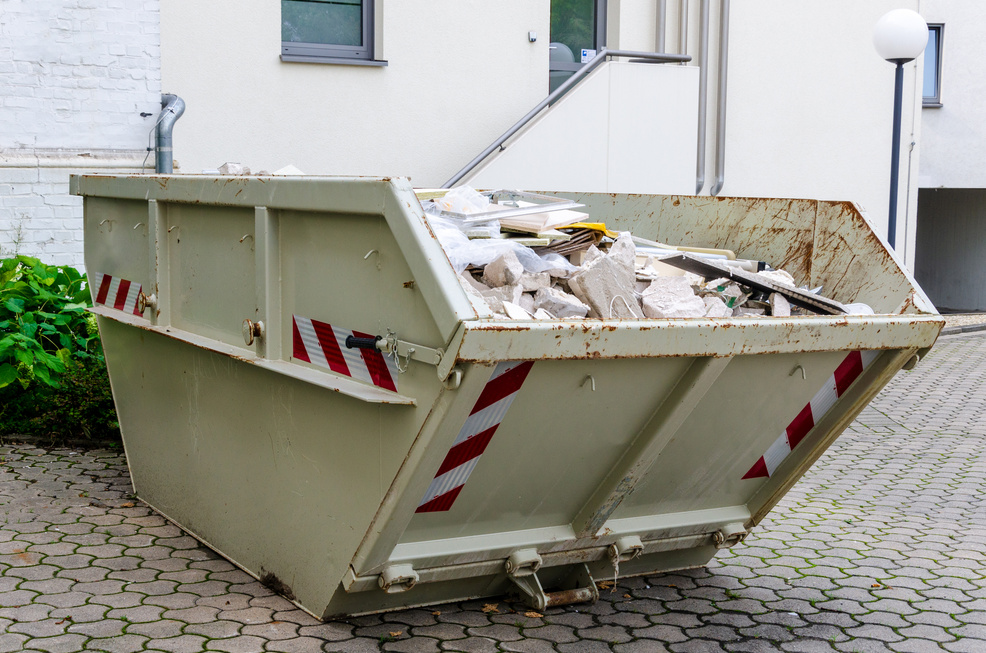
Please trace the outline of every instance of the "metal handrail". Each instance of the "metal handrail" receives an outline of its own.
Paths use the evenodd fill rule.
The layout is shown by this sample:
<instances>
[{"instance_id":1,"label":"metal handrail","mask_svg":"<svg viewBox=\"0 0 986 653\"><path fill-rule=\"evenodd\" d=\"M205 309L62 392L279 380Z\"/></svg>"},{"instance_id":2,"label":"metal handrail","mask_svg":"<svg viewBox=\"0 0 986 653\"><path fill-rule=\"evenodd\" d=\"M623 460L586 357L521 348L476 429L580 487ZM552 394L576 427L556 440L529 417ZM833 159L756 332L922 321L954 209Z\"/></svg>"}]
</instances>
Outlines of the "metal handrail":
<instances>
[{"instance_id":1,"label":"metal handrail","mask_svg":"<svg viewBox=\"0 0 986 653\"><path fill-rule=\"evenodd\" d=\"M677 63L691 61L691 57L683 54L654 53L618 50L609 50L605 48L601 48L595 57L588 62L516 123L499 137L487 148L443 184L440 188L450 188L457 183L492 153L498 149L502 149L503 143L526 125L545 108L560 97L609 57L626 57L658 63Z\"/></svg>"}]
</instances>

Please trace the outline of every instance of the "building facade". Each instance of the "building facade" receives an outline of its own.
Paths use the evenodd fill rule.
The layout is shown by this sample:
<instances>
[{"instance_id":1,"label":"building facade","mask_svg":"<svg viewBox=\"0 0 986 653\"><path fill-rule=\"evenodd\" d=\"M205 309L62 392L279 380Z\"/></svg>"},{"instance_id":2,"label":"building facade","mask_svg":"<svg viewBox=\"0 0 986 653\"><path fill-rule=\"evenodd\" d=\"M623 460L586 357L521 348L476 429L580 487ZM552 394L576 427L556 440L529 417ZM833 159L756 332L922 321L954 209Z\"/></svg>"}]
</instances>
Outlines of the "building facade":
<instances>
[{"instance_id":1,"label":"building facade","mask_svg":"<svg viewBox=\"0 0 986 653\"><path fill-rule=\"evenodd\" d=\"M986 95L986 78L976 65L986 54L986 43L981 39L986 17L982 4L973 0L923 0L920 8L936 36L929 44L924 89L924 105L921 119L923 132L917 219L918 243L914 274L940 311L986 312L986 259L982 254L986 241L986 121L982 116Z\"/></svg>"},{"instance_id":2,"label":"building facade","mask_svg":"<svg viewBox=\"0 0 986 653\"><path fill-rule=\"evenodd\" d=\"M80 259L81 243L54 236L80 236L77 200L59 195L66 208L48 211L44 198L64 188L35 191L45 169L61 184L79 162L116 170L141 170L149 134L159 113L161 90L181 96L188 107L174 128L174 156L180 173L211 171L235 161L258 173L293 165L308 174L408 176L419 188L442 185L534 107L599 49L684 54L691 61L647 64L623 56L599 67L463 178L487 186L502 180L530 189L809 198L856 201L886 236L894 69L872 49L872 27L883 13L897 7L921 9L918 0L729 3L721 0L422 0L413 4L386 0L348 0L324 15L304 0L149 1L133 11L104 0L84 5L63 0L65 18L54 19L25 3L7 0L0 29L17 37L2 43L16 63L3 76L25 74L21 96L3 98L0 132L4 170L2 248ZM915 145L903 162L899 204L909 216L898 220L898 256L913 264L921 110L920 61L906 66L904 122ZM57 153L53 168L38 162ZM27 95L37 89L51 98Z\"/></svg>"},{"instance_id":3,"label":"building facade","mask_svg":"<svg viewBox=\"0 0 986 653\"><path fill-rule=\"evenodd\" d=\"M84 171L134 172L143 170L149 135L160 109L159 13L155 2L130 3L119 0L57 0L45 3L5 0L0 7L0 255L23 254L42 257L51 264L82 265L82 199L68 195L69 173ZM153 152L148 161L153 171Z\"/></svg>"}]
</instances>

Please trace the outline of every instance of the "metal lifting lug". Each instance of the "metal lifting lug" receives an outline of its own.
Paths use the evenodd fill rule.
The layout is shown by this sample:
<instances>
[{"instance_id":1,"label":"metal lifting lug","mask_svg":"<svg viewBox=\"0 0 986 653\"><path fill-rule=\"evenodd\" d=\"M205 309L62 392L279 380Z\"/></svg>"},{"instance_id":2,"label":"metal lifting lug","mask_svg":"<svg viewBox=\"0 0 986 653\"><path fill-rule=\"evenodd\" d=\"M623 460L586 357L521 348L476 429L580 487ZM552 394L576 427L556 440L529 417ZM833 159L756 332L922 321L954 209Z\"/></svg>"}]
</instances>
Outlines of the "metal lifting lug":
<instances>
[{"instance_id":1,"label":"metal lifting lug","mask_svg":"<svg viewBox=\"0 0 986 653\"><path fill-rule=\"evenodd\" d=\"M717 549L724 549L729 548L743 541L748 533L743 523L737 522L733 522L725 525L718 531L713 534L714 543Z\"/></svg>"},{"instance_id":2,"label":"metal lifting lug","mask_svg":"<svg viewBox=\"0 0 986 653\"><path fill-rule=\"evenodd\" d=\"M505 568L508 574L512 577L521 577L533 575L539 570L542 564L542 558L534 548L522 549L512 552L506 561Z\"/></svg>"},{"instance_id":3,"label":"metal lifting lug","mask_svg":"<svg viewBox=\"0 0 986 653\"><path fill-rule=\"evenodd\" d=\"M626 536L619 539L609 547L609 557L615 563L626 562L631 560L643 553L643 545L639 536Z\"/></svg>"},{"instance_id":4,"label":"metal lifting lug","mask_svg":"<svg viewBox=\"0 0 986 653\"><path fill-rule=\"evenodd\" d=\"M585 563L576 567L573 574L567 579L567 585L574 585L570 588L552 592L545 592L536 573L532 571L526 575L518 576L508 572L508 579L520 589L528 605L536 610L541 611L551 607L587 602L596 602L599 597L598 588Z\"/></svg>"},{"instance_id":5,"label":"metal lifting lug","mask_svg":"<svg viewBox=\"0 0 986 653\"><path fill-rule=\"evenodd\" d=\"M378 581L379 586L387 593L394 593L403 592L412 589L419 580L419 576L409 564L403 565L393 565L386 568L381 572Z\"/></svg>"}]
</instances>

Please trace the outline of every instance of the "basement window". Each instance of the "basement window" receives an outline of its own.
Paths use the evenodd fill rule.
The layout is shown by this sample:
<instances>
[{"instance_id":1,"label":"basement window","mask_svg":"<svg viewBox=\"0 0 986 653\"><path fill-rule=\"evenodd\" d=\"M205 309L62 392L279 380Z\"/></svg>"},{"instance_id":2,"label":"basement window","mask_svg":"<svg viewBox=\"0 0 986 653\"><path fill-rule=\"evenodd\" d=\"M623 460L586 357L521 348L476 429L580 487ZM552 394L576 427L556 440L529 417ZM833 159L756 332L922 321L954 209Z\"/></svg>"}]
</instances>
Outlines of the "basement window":
<instances>
[{"instance_id":1,"label":"basement window","mask_svg":"<svg viewBox=\"0 0 986 653\"><path fill-rule=\"evenodd\" d=\"M282 49L281 54L282 61L368 65L386 65L385 61L374 61L374 0L281 0Z\"/></svg>"}]
</instances>

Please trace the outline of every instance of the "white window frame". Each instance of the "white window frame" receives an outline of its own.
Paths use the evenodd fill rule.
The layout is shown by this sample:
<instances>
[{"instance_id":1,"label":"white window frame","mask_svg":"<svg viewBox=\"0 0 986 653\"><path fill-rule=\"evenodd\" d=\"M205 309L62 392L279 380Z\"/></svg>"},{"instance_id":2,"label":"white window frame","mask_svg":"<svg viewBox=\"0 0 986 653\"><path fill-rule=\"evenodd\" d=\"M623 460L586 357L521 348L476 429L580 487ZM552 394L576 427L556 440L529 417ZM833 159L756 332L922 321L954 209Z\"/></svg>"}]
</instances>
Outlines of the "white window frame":
<instances>
[{"instance_id":1,"label":"white window frame","mask_svg":"<svg viewBox=\"0 0 986 653\"><path fill-rule=\"evenodd\" d=\"M305 43L282 41L280 59L285 62L320 63L376 66L386 66L388 62L374 59L375 49L375 8L376 0L362 0L362 46L354 46L312 43Z\"/></svg>"}]
</instances>

